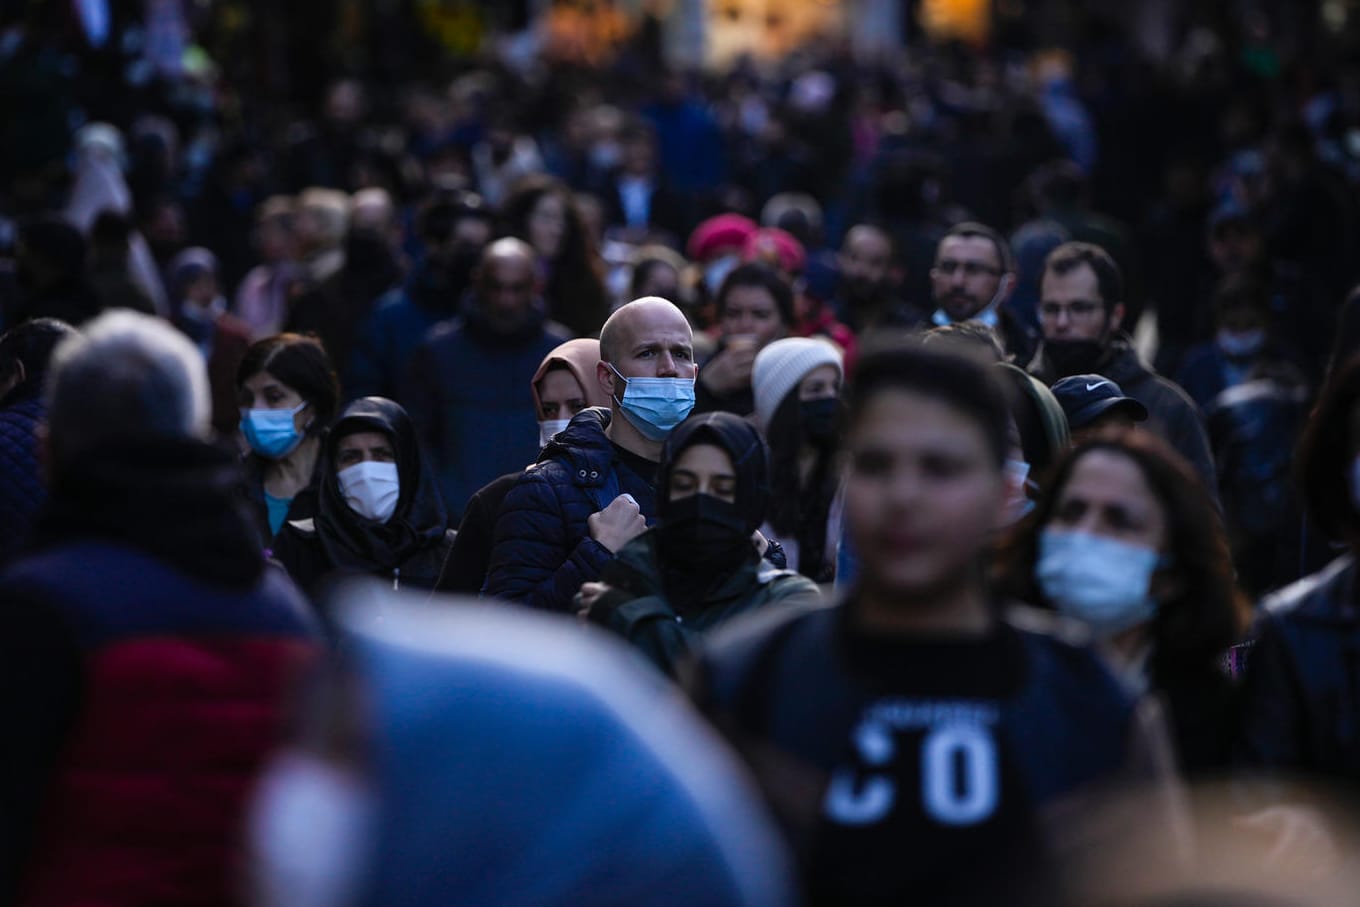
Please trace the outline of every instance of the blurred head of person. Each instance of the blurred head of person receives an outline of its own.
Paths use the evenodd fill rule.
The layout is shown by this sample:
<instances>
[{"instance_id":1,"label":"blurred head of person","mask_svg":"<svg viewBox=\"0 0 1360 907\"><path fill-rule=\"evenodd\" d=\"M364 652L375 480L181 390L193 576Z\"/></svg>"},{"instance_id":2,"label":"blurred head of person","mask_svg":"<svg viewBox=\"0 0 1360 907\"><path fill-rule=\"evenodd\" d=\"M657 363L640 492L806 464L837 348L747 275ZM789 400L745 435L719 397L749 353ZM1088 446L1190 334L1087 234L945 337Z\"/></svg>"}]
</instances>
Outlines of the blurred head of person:
<instances>
[{"instance_id":1,"label":"blurred head of person","mask_svg":"<svg viewBox=\"0 0 1360 907\"><path fill-rule=\"evenodd\" d=\"M847 233L837 257L840 283L840 294L846 305L853 309L874 303L886 292L890 285L894 256L893 244L890 236L876 226L860 224L851 228Z\"/></svg>"},{"instance_id":2,"label":"blurred head of person","mask_svg":"<svg viewBox=\"0 0 1360 907\"><path fill-rule=\"evenodd\" d=\"M296 206L293 197L279 195L268 198L258 206L252 239L255 247L263 262L271 264L293 260L298 255L298 239L295 231Z\"/></svg>"},{"instance_id":3,"label":"blurred head of person","mask_svg":"<svg viewBox=\"0 0 1360 907\"><path fill-rule=\"evenodd\" d=\"M581 259L594 252L571 190L564 183L550 176L535 173L517 182L502 205L502 221L506 232L527 241L540 259L553 265L563 261Z\"/></svg>"},{"instance_id":4,"label":"blurred head of person","mask_svg":"<svg viewBox=\"0 0 1360 907\"><path fill-rule=\"evenodd\" d=\"M540 425L540 444L545 445L559 432L565 429L573 417L587 407L608 407L611 403L594 376L601 360L599 340L587 338L577 338L562 344L547 355L531 380L531 388Z\"/></svg>"},{"instance_id":5,"label":"blurred head of person","mask_svg":"<svg viewBox=\"0 0 1360 907\"><path fill-rule=\"evenodd\" d=\"M1115 431L1081 441L1055 466L1047 495L1019 531L1005 559L1012 591L1025 601L1050 607L1089 626L1136 675L1133 686L1177 687L1179 678L1202 676L1244 629L1245 602L1235 585L1227 542L1212 500L1189 466L1161 440L1145 431Z\"/></svg>"},{"instance_id":6,"label":"blurred head of person","mask_svg":"<svg viewBox=\"0 0 1360 907\"><path fill-rule=\"evenodd\" d=\"M1220 352L1231 361L1243 363L1256 359L1266 352L1270 344L1272 320L1269 293L1264 284L1250 274L1238 273L1225 276L1215 288L1212 304L1215 324L1215 344Z\"/></svg>"},{"instance_id":7,"label":"blurred head of person","mask_svg":"<svg viewBox=\"0 0 1360 907\"><path fill-rule=\"evenodd\" d=\"M190 317L206 317L224 305L218 275L218 262L216 256L204 247L192 247L182 251L173 259L167 274L167 290L177 311Z\"/></svg>"},{"instance_id":8,"label":"blurred head of person","mask_svg":"<svg viewBox=\"0 0 1360 907\"><path fill-rule=\"evenodd\" d=\"M995 324L997 307L1008 297L1015 285L1015 271L1013 259L1007 242L997 231L983 224L967 222L953 226L937 245L934 263L930 272L933 296L937 307L936 324L978 319Z\"/></svg>"},{"instance_id":9,"label":"blurred head of person","mask_svg":"<svg viewBox=\"0 0 1360 907\"><path fill-rule=\"evenodd\" d=\"M1294 466L1298 485L1303 491L1307 511L1311 519L1329 538L1360 550L1360 356L1354 356L1338 367L1327 383L1306 425L1295 455Z\"/></svg>"},{"instance_id":10,"label":"blurred head of person","mask_svg":"<svg viewBox=\"0 0 1360 907\"><path fill-rule=\"evenodd\" d=\"M770 267L753 262L736 267L726 276L717 294L717 316L723 339L730 345L735 340L753 344L757 350L788 334L792 328L794 319L793 291L789 283Z\"/></svg>"},{"instance_id":11,"label":"blurred head of person","mask_svg":"<svg viewBox=\"0 0 1360 907\"><path fill-rule=\"evenodd\" d=\"M980 630L991 623L984 605L980 564L993 532L1004 516L1006 493L1003 467L1010 447L1009 416L1002 390L989 369L960 357L900 343L866 349L859 361L847 397L845 449L849 465L845 501L845 523L861 560L857 594L880 628Z\"/></svg>"},{"instance_id":12,"label":"blurred head of person","mask_svg":"<svg viewBox=\"0 0 1360 907\"><path fill-rule=\"evenodd\" d=\"M49 475L53 489L80 470L78 463L112 449L208 440L211 432L211 407L207 374L203 357L189 339L162 320L125 310L114 310L93 320L81 331L60 341L53 352L48 387L46 446Z\"/></svg>"},{"instance_id":13,"label":"blurred head of person","mask_svg":"<svg viewBox=\"0 0 1360 907\"><path fill-rule=\"evenodd\" d=\"M1208 251L1221 275L1240 274L1258 269L1264 259L1266 250L1264 231L1257 218L1250 211L1238 204L1229 202L1220 206L1210 213L1208 235Z\"/></svg>"},{"instance_id":14,"label":"blurred head of person","mask_svg":"<svg viewBox=\"0 0 1360 907\"><path fill-rule=\"evenodd\" d=\"M1060 246L1049 255L1041 281L1039 310L1044 352L1057 377L1098 372L1109 349L1122 327L1125 313L1122 276L1117 265L1105 250L1089 243L1069 242Z\"/></svg>"},{"instance_id":15,"label":"blurred head of person","mask_svg":"<svg viewBox=\"0 0 1360 907\"><path fill-rule=\"evenodd\" d=\"M622 131L620 137L620 154L619 169L624 176L640 179L654 179L657 171L657 153L655 132L645 123L632 123Z\"/></svg>"},{"instance_id":16,"label":"blurred head of person","mask_svg":"<svg viewBox=\"0 0 1360 907\"><path fill-rule=\"evenodd\" d=\"M493 333L503 335L515 334L529 325L540 310L538 299L539 282L535 266L533 249L525 242L512 238L502 238L486 246L479 263L475 281L476 292L475 311L478 320Z\"/></svg>"},{"instance_id":17,"label":"blurred head of person","mask_svg":"<svg viewBox=\"0 0 1360 907\"><path fill-rule=\"evenodd\" d=\"M237 371L237 388L242 415L241 432L254 453L269 460L278 460L290 456L306 439L320 437L334 418L340 395L337 377L321 342L315 337L284 333L255 342L247 351Z\"/></svg>"},{"instance_id":18,"label":"blurred head of person","mask_svg":"<svg viewBox=\"0 0 1360 907\"><path fill-rule=\"evenodd\" d=\"M60 342L77 333L75 328L59 319L39 318L23 322L0 335L0 406L39 395L45 387L53 351Z\"/></svg>"},{"instance_id":19,"label":"blurred head of person","mask_svg":"<svg viewBox=\"0 0 1360 907\"><path fill-rule=\"evenodd\" d=\"M479 195L461 190L438 190L419 207L415 222L416 233L421 242L424 266L423 279L445 296L446 305L452 309L469 286L483 252L493 237L492 214Z\"/></svg>"},{"instance_id":20,"label":"blurred head of person","mask_svg":"<svg viewBox=\"0 0 1360 907\"><path fill-rule=\"evenodd\" d=\"M309 188L300 193L297 199L295 227L301 255L305 258L313 258L323 253L340 249L348 231L351 212L351 200L347 194L339 190L320 188Z\"/></svg>"},{"instance_id":21,"label":"blurred head of person","mask_svg":"<svg viewBox=\"0 0 1360 907\"><path fill-rule=\"evenodd\" d=\"M727 574L759 556L752 542L752 535L765 520L769 499L768 451L758 431L747 420L729 413L715 412L690 417L671 433L662 449L657 482L659 492L657 532L658 552L667 574L666 586L712 586L718 574Z\"/></svg>"},{"instance_id":22,"label":"blurred head of person","mask_svg":"<svg viewBox=\"0 0 1360 907\"><path fill-rule=\"evenodd\" d=\"M381 397L367 397L348 404L327 435L323 451L322 479L315 525L325 552L336 567L366 572L387 571L400 567L412 554L442 540L447 526L447 515L430 467L419 446L413 423L401 405Z\"/></svg>"},{"instance_id":23,"label":"blurred head of person","mask_svg":"<svg viewBox=\"0 0 1360 907\"><path fill-rule=\"evenodd\" d=\"M822 244L823 213L820 204L811 196L804 193L784 192L771 197L761 211L761 226L781 229L788 233L807 249L819 249Z\"/></svg>"},{"instance_id":24,"label":"blurred head of person","mask_svg":"<svg viewBox=\"0 0 1360 907\"><path fill-rule=\"evenodd\" d=\"M686 245L686 257L704 269L702 285L709 295L716 294L727 274L741 262L743 250L748 240L760 229L755 222L744 216L734 213L725 213L710 218L700 223L691 234Z\"/></svg>"},{"instance_id":25,"label":"blurred head of person","mask_svg":"<svg viewBox=\"0 0 1360 907\"><path fill-rule=\"evenodd\" d=\"M665 246L641 246L634 254L630 282L630 297L657 296L680 304L681 286L681 276L686 266L683 258Z\"/></svg>"}]
</instances>

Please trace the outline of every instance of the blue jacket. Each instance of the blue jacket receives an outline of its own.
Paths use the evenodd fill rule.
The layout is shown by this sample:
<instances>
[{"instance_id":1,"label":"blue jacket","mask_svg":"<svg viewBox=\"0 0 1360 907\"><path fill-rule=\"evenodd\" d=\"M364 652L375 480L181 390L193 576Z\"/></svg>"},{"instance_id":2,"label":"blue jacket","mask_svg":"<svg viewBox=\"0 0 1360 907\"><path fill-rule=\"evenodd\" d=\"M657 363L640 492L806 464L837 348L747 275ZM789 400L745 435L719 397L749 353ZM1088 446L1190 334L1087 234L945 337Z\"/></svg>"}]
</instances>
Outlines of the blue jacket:
<instances>
[{"instance_id":1,"label":"blue jacket","mask_svg":"<svg viewBox=\"0 0 1360 907\"><path fill-rule=\"evenodd\" d=\"M40 476L36 452L35 428L45 415L45 407L39 393L23 397L0 410L0 528L0 564L12 559L20 550L36 515L46 499L45 487Z\"/></svg>"},{"instance_id":2,"label":"blue jacket","mask_svg":"<svg viewBox=\"0 0 1360 907\"><path fill-rule=\"evenodd\" d=\"M592 408L583 411L543 449L537 462L524 472L503 501L496 523L490 565L483 594L548 610L567 611L582 583L599 579L604 565L613 557L609 550L589 536L588 516L604 508L617 493L631 493L649 522L655 517L655 491L648 478L639 476L618 461L616 451L604 432L610 420L608 410Z\"/></svg>"},{"instance_id":3,"label":"blue jacket","mask_svg":"<svg viewBox=\"0 0 1360 907\"><path fill-rule=\"evenodd\" d=\"M438 324L414 352L402 397L432 464L449 517L456 525L470 497L490 480L532 462L539 449L538 420L530 384L543 359L570 336L563 327L540 319L512 335L495 334L473 317L461 317Z\"/></svg>"}]
</instances>

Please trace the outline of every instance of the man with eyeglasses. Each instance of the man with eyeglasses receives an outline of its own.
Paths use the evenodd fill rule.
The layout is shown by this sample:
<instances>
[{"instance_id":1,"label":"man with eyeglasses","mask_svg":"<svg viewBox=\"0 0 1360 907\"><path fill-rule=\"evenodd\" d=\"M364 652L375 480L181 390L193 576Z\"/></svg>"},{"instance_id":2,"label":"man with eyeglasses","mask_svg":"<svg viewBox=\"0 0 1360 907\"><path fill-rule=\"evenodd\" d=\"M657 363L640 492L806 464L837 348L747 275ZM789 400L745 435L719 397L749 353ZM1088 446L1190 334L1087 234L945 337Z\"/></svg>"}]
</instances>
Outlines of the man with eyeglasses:
<instances>
[{"instance_id":1,"label":"man with eyeglasses","mask_svg":"<svg viewBox=\"0 0 1360 907\"><path fill-rule=\"evenodd\" d=\"M963 221L951 228L939 242L930 275L933 295L936 308L931 318L934 325L941 326L968 321L978 321L995 330L1008 354L1022 362L1027 361L1037 345L1037 338L1003 306L1017 284L1014 262L1008 243L998 232L983 224Z\"/></svg>"},{"instance_id":2,"label":"man with eyeglasses","mask_svg":"<svg viewBox=\"0 0 1360 907\"><path fill-rule=\"evenodd\" d=\"M1043 340L1028 367L1029 372L1049 384L1073 375L1098 375L1118 384L1126 396L1142 404L1150 414L1145 426L1173 446L1201 476L1211 495L1217 500L1217 478L1203 419L1196 405L1182 389L1143 362L1122 329L1125 316L1122 274L1111 256L1102 248L1090 243L1068 242L1056 248L1046 259L1038 310Z\"/></svg>"},{"instance_id":3,"label":"man with eyeglasses","mask_svg":"<svg viewBox=\"0 0 1360 907\"><path fill-rule=\"evenodd\" d=\"M471 495L494 478L532 462L539 449L535 406L525 388L547 354L571 336L565 327L547 320L539 291L534 251L523 241L505 237L487 246L476 271L472 292L462 315L434 325L414 352L400 394L433 465L448 514L456 526Z\"/></svg>"}]
</instances>

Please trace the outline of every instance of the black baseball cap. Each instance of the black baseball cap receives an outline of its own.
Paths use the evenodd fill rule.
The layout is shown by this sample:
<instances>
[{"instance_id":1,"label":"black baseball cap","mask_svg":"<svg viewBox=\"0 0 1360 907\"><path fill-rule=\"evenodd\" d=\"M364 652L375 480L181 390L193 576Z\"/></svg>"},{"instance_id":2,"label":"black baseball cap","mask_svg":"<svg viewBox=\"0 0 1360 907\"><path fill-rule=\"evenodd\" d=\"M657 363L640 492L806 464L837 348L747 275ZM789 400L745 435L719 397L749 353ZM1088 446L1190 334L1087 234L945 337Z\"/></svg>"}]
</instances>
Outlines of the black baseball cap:
<instances>
[{"instance_id":1,"label":"black baseball cap","mask_svg":"<svg viewBox=\"0 0 1360 907\"><path fill-rule=\"evenodd\" d=\"M1141 422L1148 418L1149 412L1142 403L1125 395L1117 383L1098 374L1084 374L1066 377L1054 383L1051 389L1066 415L1070 428L1075 430L1087 427L1098 418L1116 408L1124 410L1134 421Z\"/></svg>"}]
</instances>

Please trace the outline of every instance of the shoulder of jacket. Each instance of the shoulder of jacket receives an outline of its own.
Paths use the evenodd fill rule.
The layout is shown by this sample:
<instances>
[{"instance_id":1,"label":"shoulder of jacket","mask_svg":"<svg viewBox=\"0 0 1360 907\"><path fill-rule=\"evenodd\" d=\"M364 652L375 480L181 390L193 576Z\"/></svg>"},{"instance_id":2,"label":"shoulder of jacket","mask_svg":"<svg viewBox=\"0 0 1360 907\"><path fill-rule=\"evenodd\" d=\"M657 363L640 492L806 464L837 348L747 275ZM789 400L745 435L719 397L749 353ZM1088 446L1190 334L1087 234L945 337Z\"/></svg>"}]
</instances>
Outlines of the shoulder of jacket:
<instances>
[{"instance_id":1,"label":"shoulder of jacket","mask_svg":"<svg viewBox=\"0 0 1360 907\"><path fill-rule=\"evenodd\" d=\"M1259 608L1262 618L1317 617L1339 617L1344 609L1340 606L1349 599L1347 593L1354 581L1356 564L1352 555L1348 554L1338 558L1322 569L1266 596L1261 601Z\"/></svg>"}]
</instances>

